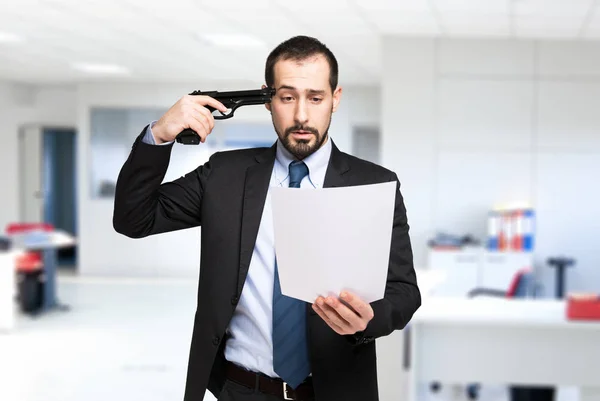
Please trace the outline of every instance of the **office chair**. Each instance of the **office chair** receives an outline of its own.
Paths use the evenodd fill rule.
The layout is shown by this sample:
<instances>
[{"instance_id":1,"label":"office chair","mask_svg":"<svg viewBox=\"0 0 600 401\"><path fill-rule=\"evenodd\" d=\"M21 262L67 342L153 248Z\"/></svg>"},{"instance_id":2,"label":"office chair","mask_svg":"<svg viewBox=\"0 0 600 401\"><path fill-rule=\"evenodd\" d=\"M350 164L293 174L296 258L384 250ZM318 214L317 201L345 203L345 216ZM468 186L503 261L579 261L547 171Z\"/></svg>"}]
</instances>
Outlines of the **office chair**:
<instances>
[{"instance_id":1,"label":"office chair","mask_svg":"<svg viewBox=\"0 0 600 401\"><path fill-rule=\"evenodd\" d=\"M554 267L556 270L556 298L560 299L564 298L565 278L566 268L571 267L575 265L575 260L571 258L561 257L552 257L548 258L547 262L550 267Z\"/></svg>"},{"instance_id":2,"label":"office chair","mask_svg":"<svg viewBox=\"0 0 600 401\"><path fill-rule=\"evenodd\" d=\"M470 298L481 296L487 296L513 298L523 298L532 295L535 293L533 273L530 268L523 268L515 273L507 291L489 288L476 288L470 291L467 296ZM480 390L480 384L475 383L467 385L466 392L468 399L473 400L478 399ZM431 390L435 392L439 391L441 388L441 383L435 382L430 385Z\"/></svg>"},{"instance_id":3,"label":"office chair","mask_svg":"<svg viewBox=\"0 0 600 401\"><path fill-rule=\"evenodd\" d=\"M523 268L516 272L512 279L508 289L506 291L487 288L475 288L468 293L468 297L471 298L479 296L491 296L511 298L523 298L534 294L534 285L533 274L530 268Z\"/></svg>"},{"instance_id":4,"label":"office chair","mask_svg":"<svg viewBox=\"0 0 600 401\"><path fill-rule=\"evenodd\" d=\"M16 260L16 267L18 291L16 298L22 312L29 314L35 314L40 311L43 306L44 300L44 274L43 251L25 251ZM26 235L33 232L48 232L54 229L53 225L45 223L12 223L7 225L5 231L8 236Z\"/></svg>"}]
</instances>

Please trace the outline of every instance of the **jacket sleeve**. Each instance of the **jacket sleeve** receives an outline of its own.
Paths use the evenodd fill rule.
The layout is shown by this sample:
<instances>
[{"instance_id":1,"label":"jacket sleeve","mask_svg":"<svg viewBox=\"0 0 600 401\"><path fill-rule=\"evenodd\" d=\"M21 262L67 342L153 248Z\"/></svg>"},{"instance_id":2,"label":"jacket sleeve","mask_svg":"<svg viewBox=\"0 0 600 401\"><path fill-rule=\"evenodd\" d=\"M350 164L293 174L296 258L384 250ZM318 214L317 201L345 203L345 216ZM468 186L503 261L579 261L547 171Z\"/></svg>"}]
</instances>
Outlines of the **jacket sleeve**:
<instances>
[{"instance_id":1,"label":"jacket sleeve","mask_svg":"<svg viewBox=\"0 0 600 401\"><path fill-rule=\"evenodd\" d=\"M421 304L421 295L417 283L416 274L413 263L413 256L409 233L409 227L403 197L400 191L400 184L395 173L392 178L397 184L390 256L390 260L384 298L370 304L375 314L364 331L352 336L351 341L356 344L361 344L373 341L377 338L391 334L395 330L399 330L405 327Z\"/></svg>"},{"instance_id":2,"label":"jacket sleeve","mask_svg":"<svg viewBox=\"0 0 600 401\"><path fill-rule=\"evenodd\" d=\"M162 146L146 143L143 139L148 127L146 127L133 144L132 149L118 176L114 201L113 224L114 229L119 233L132 238L142 238L150 235L194 227L201 225L201 206L203 196L211 169L211 158L208 162L174 181L162 183L168 168L173 143Z\"/></svg>"}]
</instances>

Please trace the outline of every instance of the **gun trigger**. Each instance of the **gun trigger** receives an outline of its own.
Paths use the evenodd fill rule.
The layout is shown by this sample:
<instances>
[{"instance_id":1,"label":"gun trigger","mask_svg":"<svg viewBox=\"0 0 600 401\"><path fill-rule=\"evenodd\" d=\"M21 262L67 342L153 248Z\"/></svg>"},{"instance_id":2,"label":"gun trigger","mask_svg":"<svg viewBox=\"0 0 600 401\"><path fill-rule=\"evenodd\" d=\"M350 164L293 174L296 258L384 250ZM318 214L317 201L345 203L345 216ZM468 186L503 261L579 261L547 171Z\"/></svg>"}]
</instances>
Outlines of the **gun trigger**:
<instances>
[{"instance_id":1,"label":"gun trigger","mask_svg":"<svg viewBox=\"0 0 600 401\"><path fill-rule=\"evenodd\" d=\"M217 120L221 120L228 119L232 117L233 117L233 110L232 112L228 114L220 113L223 115L219 116L214 116L214 119Z\"/></svg>"}]
</instances>

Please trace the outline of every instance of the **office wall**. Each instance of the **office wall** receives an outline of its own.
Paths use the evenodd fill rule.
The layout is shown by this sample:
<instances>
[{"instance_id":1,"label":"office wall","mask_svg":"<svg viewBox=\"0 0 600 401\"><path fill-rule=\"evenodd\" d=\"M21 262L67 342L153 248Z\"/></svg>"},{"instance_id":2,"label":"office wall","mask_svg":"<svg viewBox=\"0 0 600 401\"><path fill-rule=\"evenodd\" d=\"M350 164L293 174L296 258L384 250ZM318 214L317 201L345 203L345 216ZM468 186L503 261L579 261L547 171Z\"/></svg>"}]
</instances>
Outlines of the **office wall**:
<instances>
[{"instance_id":1,"label":"office wall","mask_svg":"<svg viewBox=\"0 0 600 401\"><path fill-rule=\"evenodd\" d=\"M72 127L76 126L75 88L71 86L41 86L0 82L0 186L2 190L0 198L0 230L4 228L8 223L19 219L19 211L18 128L23 124L37 124L60 127Z\"/></svg>"},{"instance_id":2,"label":"office wall","mask_svg":"<svg viewBox=\"0 0 600 401\"><path fill-rule=\"evenodd\" d=\"M198 229L191 229L143 239L130 239L115 233L112 227L113 198L97 199L91 197L89 168L91 163L90 151L90 108L99 106L108 107L160 108L166 109L176 102L182 94L190 91L190 85L85 84L78 87L77 98L77 109L79 136L79 164L83 173L78 178L80 211L79 224L80 239L79 264L81 274L93 275L154 276L197 276L200 249ZM352 146L351 127L359 123L377 125L379 115L379 94L377 88L345 88L341 105L333 117L330 132L331 136L341 150L350 152ZM164 180L175 179L209 158L209 152L202 145L197 147L177 145L173 149L172 162ZM263 107L249 107L236 110L235 122L270 122L270 116ZM249 83L230 84L231 88L247 88ZM131 138L135 137L144 127L132 128ZM215 87L207 84L202 87Z\"/></svg>"},{"instance_id":3,"label":"office wall","mask_svg":"<svg viewBox=\"0 0 600 401\"><path fill-rule=\"evenodd\" d=\"M19 219L18 130L22 124L33 124L77 128L78 164L77 191L79 211L78 227L80 250L80 273L94 275L147 275L188 276L197 274L199 256L198 229L141 240L131 240L116 234L112 228L112 210L113 204L111 199L93 199L90 190L90 170L92 161L90 151L90 108L96 106L141 108L145 107L165 109L171 106L182 94L190 91L190 85L158 85L93 83L69 86L30 85L2 82L0 86L0 120L2 128L0 135L2 142L0 149L0 184L3 189L0 201L0 227ZM340 108L333 116L330 132L332 137L340 149L350 152L352 148L351 126L360 125L378 126L379 94L377 88L345 87ZM175 146L174 159L165 179L174 179L206 160L210 154L201 147ZM260 107L240 108L236 113L236 122L270 122L269 115ZM202 87L215 87L230 89L252 87L247 83L230 83L228 88L218 84L203 83ZM131 136L135 136L143 127L134 127Z\"/></svg>"},{"instance_id":4,"label":"office wall","mask_svg":"<svg viewBox=\"0 0 600 401\"><path fill-rule=\"evenodd\" d=\"M410 219L417 265L425 266L426 242L437 231L485 236L487 211L496 204L517 201L530 201L538 212L536 267L548 295L554 294L554 271L545 264L547 256L564 255L577 257L577 266L568 272L568 290L600 290L600 256L596 250L600 242L600 190L593 179L600 166L600 115L597 110L600 99L600 44L594 43L487 40L467 40L401 39L388 37L383 40L382 120L382 163L399 173Z\"/></svg>"}]
</instances>

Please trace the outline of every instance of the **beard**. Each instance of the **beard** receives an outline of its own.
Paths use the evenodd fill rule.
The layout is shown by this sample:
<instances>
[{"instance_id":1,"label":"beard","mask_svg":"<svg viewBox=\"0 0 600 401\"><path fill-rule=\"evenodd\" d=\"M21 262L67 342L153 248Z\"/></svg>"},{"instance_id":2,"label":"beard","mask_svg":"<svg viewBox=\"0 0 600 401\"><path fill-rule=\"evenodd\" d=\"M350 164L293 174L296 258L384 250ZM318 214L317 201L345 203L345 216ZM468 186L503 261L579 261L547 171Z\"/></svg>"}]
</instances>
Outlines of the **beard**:
<instances>
[{"instance_id":1,"label":"beard","mask_svg":"<svg viewBox=\"0 0 600 401\"><path fill-rule=\"evenodd\" d=\"M328 132L331 121L331 114L330 116L327 127L324 133L321 134L316 128L305 125L299 124L286 128L284 132L280 132L274 124L274 126L279 138L286 149L299 160L301 160L309 156L322 147L328 137ZM312 134L312 138L308 139L294 139L291 134L295 131L304 131Z\"/></svg>"}]
</instances>

